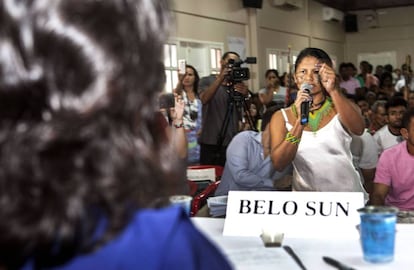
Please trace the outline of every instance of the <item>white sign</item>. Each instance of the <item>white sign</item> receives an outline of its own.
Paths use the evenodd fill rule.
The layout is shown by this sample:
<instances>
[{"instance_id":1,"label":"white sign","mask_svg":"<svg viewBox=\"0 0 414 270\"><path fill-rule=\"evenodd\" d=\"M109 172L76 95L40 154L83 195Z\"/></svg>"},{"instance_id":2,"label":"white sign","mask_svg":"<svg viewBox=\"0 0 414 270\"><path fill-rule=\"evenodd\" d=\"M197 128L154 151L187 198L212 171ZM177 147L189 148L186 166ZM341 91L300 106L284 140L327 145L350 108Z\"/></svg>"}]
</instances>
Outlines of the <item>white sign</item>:
<instances>
[{"instance_id":1,"label":"white sign","mask_svg":"<svg viewBox=\"0 0 414 270\"><path fill-rule=\"evenodd\" d=\"M360 222L360 218L357 209L364 207L364 200L363 193L359 192L289 192L283 191L279 192L275 191L230 191L228 195L228 201L223 235L230 236L260 236L263 230L271 228L276 232L283 233L291 237L301 237L314 238L335 236L354 237L359 237L356 227Z\"/></svg>"}]
</instances>

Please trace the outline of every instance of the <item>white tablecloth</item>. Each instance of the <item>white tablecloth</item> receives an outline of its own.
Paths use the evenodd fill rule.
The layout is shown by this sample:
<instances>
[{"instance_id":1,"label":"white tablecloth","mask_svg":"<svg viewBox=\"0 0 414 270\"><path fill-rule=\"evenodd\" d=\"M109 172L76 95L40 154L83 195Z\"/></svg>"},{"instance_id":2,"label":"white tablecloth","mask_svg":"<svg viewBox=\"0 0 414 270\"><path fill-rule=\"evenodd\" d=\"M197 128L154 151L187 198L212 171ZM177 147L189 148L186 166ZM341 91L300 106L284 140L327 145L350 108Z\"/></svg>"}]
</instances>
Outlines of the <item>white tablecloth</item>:
<instances>
[{"instance_id":1,"label":"white tablecloth","mask_svg":"<svg viewBox=\"0 0 414 270\"><path fill-rule=\"evenodd\" d=\"M395 256L393 262L382 264L373 264L364 261L362 257L362 251L359 240L342 238L322 239L311 239L285 238L282 244L291 246L298 256L300 257L307 269L312 270L335 269L328 265L322 260L322 256L329 256L357 269L384 269L407 270L414 269L414 224L397 224L397 229L395 247ZM290 256L281 248L274 247L270 248L265 248L260 237L231 237L222 235L224 223L224 219L208 218L202 218L197 217L192 218L193 222L210 240L216 244L229 259L236 269L240 269L245 270L250 269L254 270L271 269L300 269Z\"/></svg>"}]
</instances>

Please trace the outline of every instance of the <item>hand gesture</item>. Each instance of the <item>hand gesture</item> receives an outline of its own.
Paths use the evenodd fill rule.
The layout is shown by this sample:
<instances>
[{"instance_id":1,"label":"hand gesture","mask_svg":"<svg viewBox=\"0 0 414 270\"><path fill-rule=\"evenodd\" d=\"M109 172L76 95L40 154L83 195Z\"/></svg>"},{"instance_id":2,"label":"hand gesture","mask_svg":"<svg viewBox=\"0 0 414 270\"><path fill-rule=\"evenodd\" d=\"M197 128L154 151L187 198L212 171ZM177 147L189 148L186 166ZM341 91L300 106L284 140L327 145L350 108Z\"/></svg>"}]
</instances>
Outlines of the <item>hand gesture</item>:
<instances>
[{"instance_id":1,"label":"hand gesture","mask_svg":"<svg viewBox=\"0 0 414 270\"><path fill-rule=\"evenodd\" d=\"M336 74L332 67L324 63L320 64L315 65L319 68L319 76L321 85L325 88L328 93L330 93L333 91L337 90Z\"/></svg>"},{"instance_id":2,"label":"hand gesture","mask_svg":"<svg viewBox=\"0 0 414 270\"><path fill-rule=\"evenodd\" d=\"M170 108L170 113L172 120L181 120L183 119L184 109L184 101L182 98L182 96L175 93L174 92L175 104L174 108Z\"/></svg>"}]
</instances>

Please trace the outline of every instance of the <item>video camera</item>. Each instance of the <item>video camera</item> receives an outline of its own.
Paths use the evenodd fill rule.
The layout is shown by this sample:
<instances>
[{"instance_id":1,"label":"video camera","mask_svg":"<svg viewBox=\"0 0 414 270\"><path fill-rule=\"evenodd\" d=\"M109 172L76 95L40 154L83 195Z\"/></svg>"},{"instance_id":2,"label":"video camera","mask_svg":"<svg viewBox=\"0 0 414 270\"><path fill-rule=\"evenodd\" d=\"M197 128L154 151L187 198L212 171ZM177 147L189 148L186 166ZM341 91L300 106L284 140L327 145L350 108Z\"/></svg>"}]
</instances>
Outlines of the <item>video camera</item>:
<instances>
[{"instance_id":1,"label":"video camera","mask_svg":"<svg viewBox=\"0 0 414 270\"><path fill-rule=\"evenodd\" d=\"M236 61L233 59L229 59L226 67L231 69L228 75L227 76L227 81L232 84L241 82L249 79L250 75L249 68L240 66L244 63L251 64L256 64L256 57L247 57L244 61L242 60Z\"/></svg>"}]
</instances>

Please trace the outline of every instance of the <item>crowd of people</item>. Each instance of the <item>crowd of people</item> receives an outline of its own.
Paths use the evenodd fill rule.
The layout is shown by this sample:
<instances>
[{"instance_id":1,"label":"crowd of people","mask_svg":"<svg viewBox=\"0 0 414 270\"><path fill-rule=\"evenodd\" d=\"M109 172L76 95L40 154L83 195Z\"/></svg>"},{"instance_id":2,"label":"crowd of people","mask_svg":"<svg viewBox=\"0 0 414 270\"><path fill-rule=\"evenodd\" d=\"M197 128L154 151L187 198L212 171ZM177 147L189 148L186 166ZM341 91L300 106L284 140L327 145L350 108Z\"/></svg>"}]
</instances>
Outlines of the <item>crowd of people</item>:
<instances>
[{"instance_id":1,"label":"crowd of people","mask_svg":"<svg viewBox=\"0 0 414 270\"><path fill-rule=\"evenodd\" d=\"M200 78L195 67L187 65L176 86L171 104L161 109L158 105L163 82L162 50L168 36L170 17L166 0L100 1L80 1L56 0L51 4L44 1L10 1L0 4L0 48L3 52L0 62L0 269L232 269L226 258L192 223L182 209L169 203L170 195L188 193L185 170L189 164L217 164L225 167L216 195L225 195L231 190L279 190L282 179L290 179L289 190L302 191L348 191L365 193L368 204L391 205L407 211L414 210L414 84L409 64L402 65L400 72L387 65L372 74L372 65L365 61L360 63L361 74L356 74L355 67L349 63L340 64L338 75L327 52L317 48L305 48L299 53L292 74L279 75L277 70L269 69L265 75L265 86L256 93L249 90L245 82L232 79L230 62L238 61L240 57L236 52L223 53L219 74Z\"/></svg>"},{"instance_id":2,"label":"crowd of people","mask_svg":"<svg viewBox=\"0 0 414 270\"><path fill-rule=\"evenodd\" d=\"M375 187L377 163L383 151L405 140L401 132L403 114L414 107L414 87L412 70L406 63L394 70L391 65L377 66L373 75L373 67L368 61L360 61L359 72L353 63L340 63L337 73L330 57L322 50L315 48L306 48L298 55L292 75L285 73L281 77L276 69L268 69L265 74L264 87L256 92L248 90L245 81L231 82L228 75L231 70L227 64L230 59L239 60L239 55L234 52L226 52L222 58L222 68L219 74L201 78L197 94L201 101L202 113L201 131L198 140L200 144L200 164L224 166L224 173L215 195L226 195L229 190L277 190L279 180L290 174L290 190L311 191L355 191L364 192L367 203ZM301 106L306 100L310 103L309 121L306 125L300 122ZM268 126L265 118L270 114L272 119ZM304 85L309 88L310 92L303 90Z\"/></svg>"}]
</instances>

